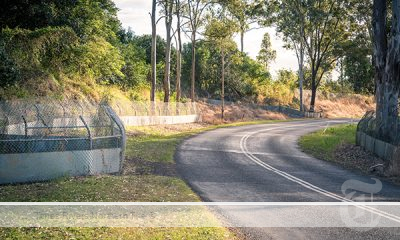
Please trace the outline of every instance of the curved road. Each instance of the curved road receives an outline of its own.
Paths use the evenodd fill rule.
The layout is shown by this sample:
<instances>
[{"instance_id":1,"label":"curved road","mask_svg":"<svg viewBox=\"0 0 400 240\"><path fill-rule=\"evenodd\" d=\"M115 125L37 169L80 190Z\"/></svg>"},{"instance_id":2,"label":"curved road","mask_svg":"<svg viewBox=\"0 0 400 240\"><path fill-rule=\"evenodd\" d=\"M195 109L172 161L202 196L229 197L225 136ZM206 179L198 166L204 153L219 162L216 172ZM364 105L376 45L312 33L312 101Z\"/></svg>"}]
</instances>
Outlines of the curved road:
<instances>
[{"instance_id":1,"label":"curved road","mask_svg":"<svg viewBox=\"0 0 400 240\"><path fill-rule=\"evenodd\" d=\"M299 150L297 143L299 137L313 131L332 125L350 122L350 120L311 120L246 126L230 128L223 128L203 133L188 139L181 144L176 154L178 172L200 196L205 202L333 202L348 201L342 190L342 185L348 180L357 180L369 184L375 183L370 177L346 170L337 165L310 157ZM243 230L249 238L258 239L291 239L295 238L314 239L333 239L337 238L348 239L381 239L400 238L400 232L387 229L375 229L362 232L344 228L327 228L323 231L312 228L247 228ZM381 190L373 196L375 201L400 201L400 187L384 182ZM235 221L242 216L227 216L227 221Z\"/></svg>"}]
</instances>

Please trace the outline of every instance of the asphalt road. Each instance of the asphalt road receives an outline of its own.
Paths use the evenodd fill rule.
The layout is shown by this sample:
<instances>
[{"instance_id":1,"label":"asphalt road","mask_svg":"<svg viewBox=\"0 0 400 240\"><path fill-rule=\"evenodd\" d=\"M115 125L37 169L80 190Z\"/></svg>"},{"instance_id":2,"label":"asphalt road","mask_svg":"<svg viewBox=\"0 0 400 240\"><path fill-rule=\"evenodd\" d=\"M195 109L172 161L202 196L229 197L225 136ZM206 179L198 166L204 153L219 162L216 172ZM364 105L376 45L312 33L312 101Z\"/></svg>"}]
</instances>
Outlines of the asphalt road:
<instances>
[{"instance_id":1,"label":"asphalt road","mask_svg":"<svg viewBox=\"0 0 400 240\"><path fill-rule=\"evenodd\" d=\"M347 170L335 164L319 160L309 156L299 150L297 143L299 137L308 133L331 125L350 122L350 120L342 120L309 120L228 128L223 128L203 133L188 139L181 144L176 154L178 172L200 196L206 202L252 202L287 203L369 201L373 192L373 201L383 202L390 201L400 201L400 187L386 182L378 183L369 176ZM400 231L396 228L385 228L359 229L343 227L334 227L326 209L321 211L301 213L295 208L281 216L279 211L274 215L277 222L281 221L285 223L284 216L290 220L290 211L294 216L303 214L297 222L301 222L305 219L317 219L310 228L290 227L274 227L267 224L258 226L254 223L271 213L271 209L265 208L255 210L231 211L221 208L219 215L226 221L237 227L247 227L240 230L250 239L400 239ZM389 213L383 212L383 214L366 209L373 215L378 215L386 219ZM400 226L400 210L399 214L391 215L398 224L393 226ZM325 221L327 224L316 224L328 227L322 228L312 228L315 222L320 223ZM350 189L350 196L348 193L346 189ZM249 228L254 225L258 227Z\"/></svg>"}]
</instances>

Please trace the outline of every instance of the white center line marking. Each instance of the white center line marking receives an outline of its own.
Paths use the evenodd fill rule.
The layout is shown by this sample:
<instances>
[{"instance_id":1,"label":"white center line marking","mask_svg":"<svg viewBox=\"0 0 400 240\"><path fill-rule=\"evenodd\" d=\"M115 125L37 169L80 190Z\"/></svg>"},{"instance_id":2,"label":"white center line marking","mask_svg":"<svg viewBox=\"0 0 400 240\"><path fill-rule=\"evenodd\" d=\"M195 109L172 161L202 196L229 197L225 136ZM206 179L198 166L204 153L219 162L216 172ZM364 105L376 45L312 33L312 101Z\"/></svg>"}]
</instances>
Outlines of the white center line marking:
<instances>
[{"instance_id":1,"label":"white center line marking","mask_svg":"<svg viewBox=\"0 0 400 240\"><path fill-rule=\"evenodd\" d=\"M251 160L255 163L267 170L272 172L300 185L304 186L306 188L311 190L322 194L333 199L338 200L344 202L353 202L353 201L318 187L308 182L298 178L286 172L277 169L268 164L265 163L248 151L247 142L248 138L258 133L279 129L283 129L293 127L309 126L315 124L295 124L297 125L292 125L280 127L264 129L262 130L249 133L245 136L243 136L240 142L240 146L243 153ZM377 209L367 206L356 206L362 209L386 218L396 222L400 222L400 217Z\"/></svg>"}]
</instances>

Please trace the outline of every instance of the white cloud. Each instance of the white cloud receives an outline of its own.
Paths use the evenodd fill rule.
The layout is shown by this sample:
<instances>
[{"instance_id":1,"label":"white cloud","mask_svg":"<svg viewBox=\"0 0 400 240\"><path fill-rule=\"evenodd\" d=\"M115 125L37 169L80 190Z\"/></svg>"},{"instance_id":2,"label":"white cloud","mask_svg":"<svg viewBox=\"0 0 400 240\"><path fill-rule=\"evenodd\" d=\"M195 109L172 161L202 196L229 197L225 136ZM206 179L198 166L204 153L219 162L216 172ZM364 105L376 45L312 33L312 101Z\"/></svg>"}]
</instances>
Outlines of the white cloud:
<instances>
[{"instance_id":1,"label":"white cloud","mask_svg":"<svg viewBox=\"0 0 400 240\"><path fill-rule=\"evenodd\" d=\"M248 32L245 36L244 49L251 57L255 59L259 51L262 39L265 32L269 33L271 37L272 46L277 52L277 58L275 62L271 63L272 74L274 75L278 70L283 68L288 69L297 70L297 61L294 52L283 48L283 43L281 39L277 37L274 28L268 28L266 29L258 29ZM134 32L138 35L147 34L151 34L151 21L149 13L151 9L152 0L114 0L115 4L120 9L118 16L124 28L131 27ZM165 29L162 21L161 20L157 27L158 34L165 37ZM235 41L240 45L240 38L236 36Z\"/></svg>"}]
</instances>

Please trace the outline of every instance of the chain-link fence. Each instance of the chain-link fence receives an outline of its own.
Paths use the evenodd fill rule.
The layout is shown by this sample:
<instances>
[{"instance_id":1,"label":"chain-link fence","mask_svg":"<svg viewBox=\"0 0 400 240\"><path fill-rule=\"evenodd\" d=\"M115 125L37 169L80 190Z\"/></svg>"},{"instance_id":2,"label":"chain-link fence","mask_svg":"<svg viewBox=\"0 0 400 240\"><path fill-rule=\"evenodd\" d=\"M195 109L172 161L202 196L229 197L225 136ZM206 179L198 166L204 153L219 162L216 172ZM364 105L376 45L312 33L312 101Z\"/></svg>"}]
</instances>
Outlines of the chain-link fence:
<instances>
[{"instance_id":1,"label":"chain-link fence","mask_svg":"<svg viewBox=\"0 0 400 240\"><path fill-rule=\"evenodd\" d=\"M387 161L391 162L393 171L398 168L397 163L398 154L397 154L400 143L400 138L399 134L395 133L396 137L389 141L388 137L386 139L379 135L377 129L379 127L376 118L376 113L373 111L368 111L364 116L359 122L357 128L356 139L356 143L367 151L372 152L379 157Z\"/></svg>"},{"instance_id":2,"label":"chain-link fence","mask_svg":"<svg viewBox=\"0 0 400 240\"><path fill-rule=\"evenodd\" d=\"M125 103L121 102L116 103L112 103L111 105L115 112L120 116L175 116L194 115L198 115L199 111L196 103L188 102L189 103L173 102L166 103L162 102L127 102Z\"/></svg>"},{"instance_id":3,"label":"chain-link fence","mask_svg":"<svg viewBox=\"0 0 400 240\"><path fill-rule=\"evenodd\" d=\"M78 175L94 174L104 172L115 172L120 170L125 144L125 129L110 107L81 101L59 101L46 99L39 101L18 101L0 102L0 157L2 170L0 170L0 183L6 175L10 177L10 173L4 170L9 167L8 163L28 168L27 174L34 178L36 173L29 173L29 167L34 163L29 163L32 159L41 158L40 163L46 165L43 159L47 158L48 164L54 168L45 173L48 169L44 166L43 173L36 179L46 179L48 175L67 171L65 174ZM46 155L42 153L59 153L58 157L68 151L76 155L65 155L64 163L58 159L52 159L55 155ZM113 154L105 149L117 149L118 155ZM107 159L108 163L103 165L98 163ZM101 154L94 153L95 150L103 150ZM84 169L75 169L81 164ZM78 165L76 161L81 161ZM22 174L18 172L14 174Z\"/></svg>"},{"instance_id":4,"label":"chain-link fence","mask_svg":"<svg viewBox=\"0 0 400 240\"><path fill-rule=\"evenodd\" d=\"M369 135L375 137L376 133L375 131L376 127L376 116L374 111L368 111L359 122L357 127L357 131L359 131Z\"/></svg>"},{"instance_id":5,"label":"chain-link fence","mask_svg":"<svg viewBox=\"0 0 400 240\"><path fill-rule=\"evenodd\" d=\"M0 102L0 153L41 152L81 150L92 149L121 147L123 131L112 118L105 106L97 106L88 102L71 101L67 102L55 101L40 102L24 101Z\"/></svg>"},{"instance_id":6,"label":"chain-link fence","mask_svg":"<svg viewBox=\"0 0 400 240\"><path fill-rule=\"evenodd\" d=\"M388 139L384 139L380 136L377 133L378 124L376 119L376 115L375 111L368 111L359 122L357 127L357 131L360 132L364 133L372 137L383 141L388 142ZM400 134L395 134L395 138L390 141L389 143L393 145L399 146L400 144ZM398 129L400 129L400 121L398 121Z\"/></svg>"}]
</instances>

